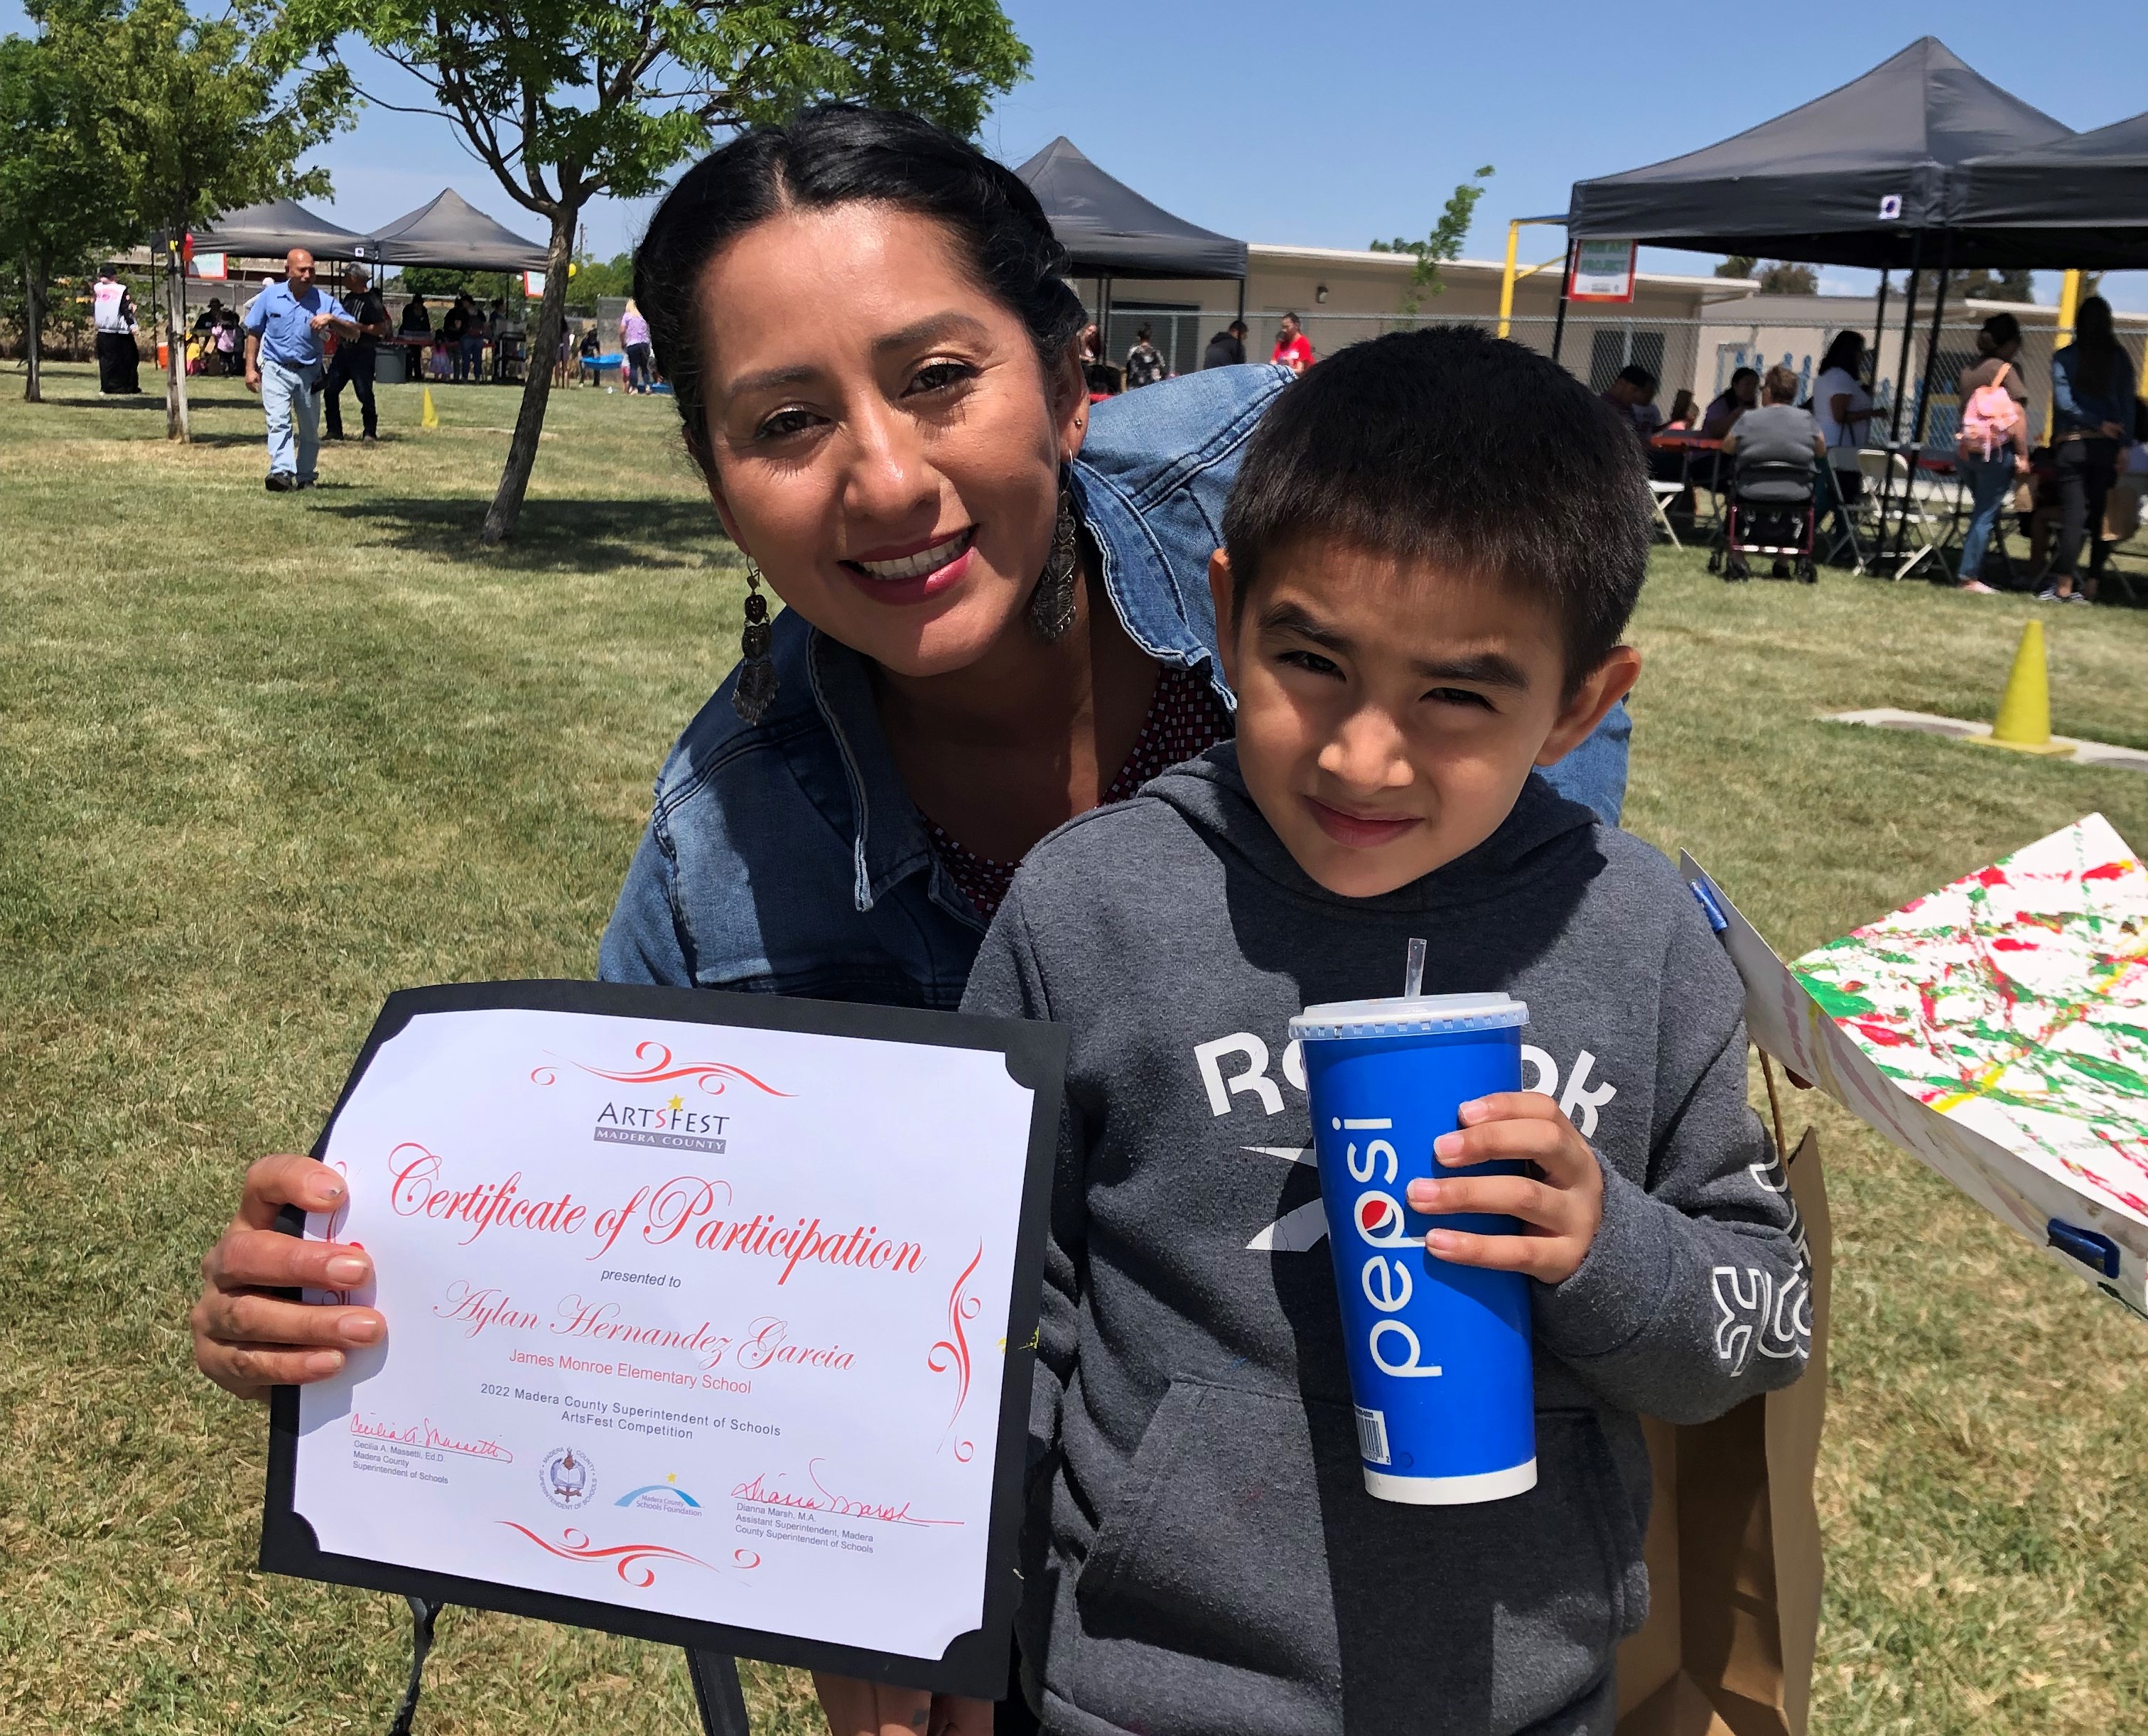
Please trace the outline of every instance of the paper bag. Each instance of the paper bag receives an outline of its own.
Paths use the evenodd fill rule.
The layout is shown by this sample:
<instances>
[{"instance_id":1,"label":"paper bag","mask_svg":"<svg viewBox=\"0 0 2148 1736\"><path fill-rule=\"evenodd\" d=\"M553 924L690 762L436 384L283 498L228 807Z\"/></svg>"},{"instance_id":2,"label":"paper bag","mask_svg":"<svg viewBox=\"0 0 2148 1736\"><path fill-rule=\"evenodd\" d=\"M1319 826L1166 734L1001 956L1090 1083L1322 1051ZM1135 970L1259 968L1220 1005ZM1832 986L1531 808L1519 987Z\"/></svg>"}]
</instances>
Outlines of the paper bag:
<instances>
[{"instance_id":1,"label":"paper bag","mask_svg":"<svg viewBox=\"0 0 2148 1736\"><path fill-rule=\"evenodd\" d=\"M1821 1544L1813 1487L1824 1416L1832 1241L1817 1135L1808 1130L1788 1166L1791 1192L1804 1222L1812 1265L1812 1343L1808 1371L1789 1388L1750 1400L1709 1424L1680 1427L1644 1417L1655 1495L1644 1548L1652 1592L1649 1618L1618 1654L1619 1736L1805 1736L1821 1591Z\"/></svg>"}]
</instances>

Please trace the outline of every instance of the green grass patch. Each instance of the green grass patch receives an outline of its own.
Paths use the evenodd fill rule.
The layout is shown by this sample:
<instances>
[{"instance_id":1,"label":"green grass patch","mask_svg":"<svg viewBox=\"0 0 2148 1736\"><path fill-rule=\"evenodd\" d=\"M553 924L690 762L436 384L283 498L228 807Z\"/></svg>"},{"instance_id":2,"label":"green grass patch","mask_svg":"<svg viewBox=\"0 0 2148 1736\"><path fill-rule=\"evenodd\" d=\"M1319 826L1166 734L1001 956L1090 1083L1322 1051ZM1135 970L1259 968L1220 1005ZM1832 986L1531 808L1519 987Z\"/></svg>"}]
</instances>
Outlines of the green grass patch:
<instances>
[{"instance_id":1,"label":"green grass patch","mask_svg":"<svg viewBox=\"0 0 2148 1736\"><path fill-rule=\"evenodd\" d=\"M661 399L556 394L521 536L494 552L476 544L516 399L504 389L437 387L442 429L419 433L417 387L382 389L383 444L324 447L320 489L268 495L258 406L233 382L198 382L198 444L168 447L158 402L105 403L86 369L53 369L46 406L0 404L0 1122L7 1143L0 1209L0 1728L44 1733L380 1729L401 1686L407 1628L400 1601L254 1573L265 1422L193 1373L183 1325L198 1268L252 1156L309 1144L384 993L404 983L589 973L664 750L734 660L743 585ZM2022 1250L1944 1186L1810 1096L1826 1144L1839 1238L1831 1411L1821 1490L1830 1565L1814 1726L1827 1732L2107 1731L2148 1698L2148 1603L2129 1489L2148 1478L2142 1327ZM2095 809L2148 845L2148 778L1985 753L1938 739L1822 725L1816 713L1883 705L1988 718L2030 604L1825 574L1818 588L1709 580L1696 554L1664 554L1644 605L1630 825L1667 850L1692 849L1784 951L1799 951ZM692 1697L674 1650L459 1610L443 1619L421 1726L435 1733L693 1729ZM2056 728L2106 740L2148 742L2148 615L2047 609ZM802 1677L750 1670L758 1728L816 1728Z\"/></svg>"}]
</instances>

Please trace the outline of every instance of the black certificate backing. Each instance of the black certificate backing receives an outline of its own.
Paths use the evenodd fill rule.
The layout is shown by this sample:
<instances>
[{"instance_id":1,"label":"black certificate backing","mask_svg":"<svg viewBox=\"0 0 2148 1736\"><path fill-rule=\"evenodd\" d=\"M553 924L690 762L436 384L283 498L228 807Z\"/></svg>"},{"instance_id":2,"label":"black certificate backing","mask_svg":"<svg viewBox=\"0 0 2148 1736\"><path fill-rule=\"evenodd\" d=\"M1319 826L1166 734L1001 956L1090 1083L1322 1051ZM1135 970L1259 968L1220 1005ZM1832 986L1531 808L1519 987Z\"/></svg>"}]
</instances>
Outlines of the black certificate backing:
<instances>
[{"instance_id":1,"label":"black certificate backing","mask_svg":"<svg viewBox=\"0 0 2148 1736\"><path fill-rule=\"evenodd\" d=\"M936 1661L864 1649L775 1632L732 1627L321 1551L311 1525L294 1509L300 1389L274 1389L260 1564L268 1571L617 1633L637 1638L946 1693L996 1700L1004 1695L1020 1580L1017 1570L1031 1385L1048 1207L1068 1041L1065 1028L1050 1024L763 995L567 981L527 981L437 986L399 991L387 999L314 1151L320 1156L343 1107L383 1045L420 1013L499 1010L562 1011L763 1029L1000 1052L1013 1080L1035 1091L1005 1337L1006 1367L996 1438L981 1628L957 1637ZM288 1212L282 1227L300 1234L304 1220Z\"/></svg>"}]
</instances>

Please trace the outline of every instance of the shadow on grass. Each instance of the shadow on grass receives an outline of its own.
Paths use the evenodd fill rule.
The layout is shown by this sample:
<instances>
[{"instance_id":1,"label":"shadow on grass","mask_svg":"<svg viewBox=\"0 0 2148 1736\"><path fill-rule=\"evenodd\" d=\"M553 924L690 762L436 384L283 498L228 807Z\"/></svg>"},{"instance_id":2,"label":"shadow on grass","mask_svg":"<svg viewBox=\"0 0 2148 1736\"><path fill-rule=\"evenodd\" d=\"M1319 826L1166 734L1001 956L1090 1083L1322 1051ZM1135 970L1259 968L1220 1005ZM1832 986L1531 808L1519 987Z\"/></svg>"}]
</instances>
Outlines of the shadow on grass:
<instances>
[{"instance_id":1,"label":"shadow on grass","mask_svg":"<svg viewBox=\"0 0 2148 1736\"><path fill-rule=\"evenodd\" d=\"M48 394L41 401L42 406L48 408L86 409L112 410L153 410L162 413L167 406L161 392L144 394L83 396Z\"/></svg>"},{"instance_id":2,"label":"shadow on grass","mask_svg":"<svg viewBox=\"0 0 2148 1736\"><path fill-rule=\"evenodd\" d=\"M526 502L513 538L496 548L484 548L479 537L489 500L383 497L371 493L348 501L324 499L319 490L311 496L316 510L330 512L375 534L373 539L409 551L483 562L517 570L598 572L631 564L645 568L699 568L711 558L728 563L735 559L711 507L705 502L651 499L595 500L549 499Z\"/></svg>"}]
</instances>

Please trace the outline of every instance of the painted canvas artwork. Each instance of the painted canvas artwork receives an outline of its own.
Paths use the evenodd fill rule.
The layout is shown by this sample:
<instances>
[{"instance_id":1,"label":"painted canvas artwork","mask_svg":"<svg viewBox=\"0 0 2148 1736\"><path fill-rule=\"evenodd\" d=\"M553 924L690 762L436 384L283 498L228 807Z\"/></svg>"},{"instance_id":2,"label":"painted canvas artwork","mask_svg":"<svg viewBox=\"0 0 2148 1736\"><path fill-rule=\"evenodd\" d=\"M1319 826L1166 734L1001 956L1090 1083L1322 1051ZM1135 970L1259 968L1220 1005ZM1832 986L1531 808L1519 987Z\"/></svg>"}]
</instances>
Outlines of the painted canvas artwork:
<instances>
[{"instance_id":1,"label":"painted canvas artwork","mask_svg":"<svg viewBox=\"0 0 2148 1736\"><path fill-rule=\"evenodd\" d=\"M2092 815L1799 959L1791 968L1816 1001L1885 1076L1935 1111L1980 1132L2129 1212L2148 1219L2148 871L2101 815Z\"/></svg>"},{"instance_id":2,"label":"painted canvas artwork","mask_svg":"<svg viewBox=\"0 0 2148 1736\"><path fill-rule=\"evenodd\" d=\"M2092 815L1785 966L1727 895L1689 855L1681 867L1746 986L1746 1021L1752 1040L2068 1270L2148 1318L2148 871L2101 815Z\"/></svg>"}]
</instances>

